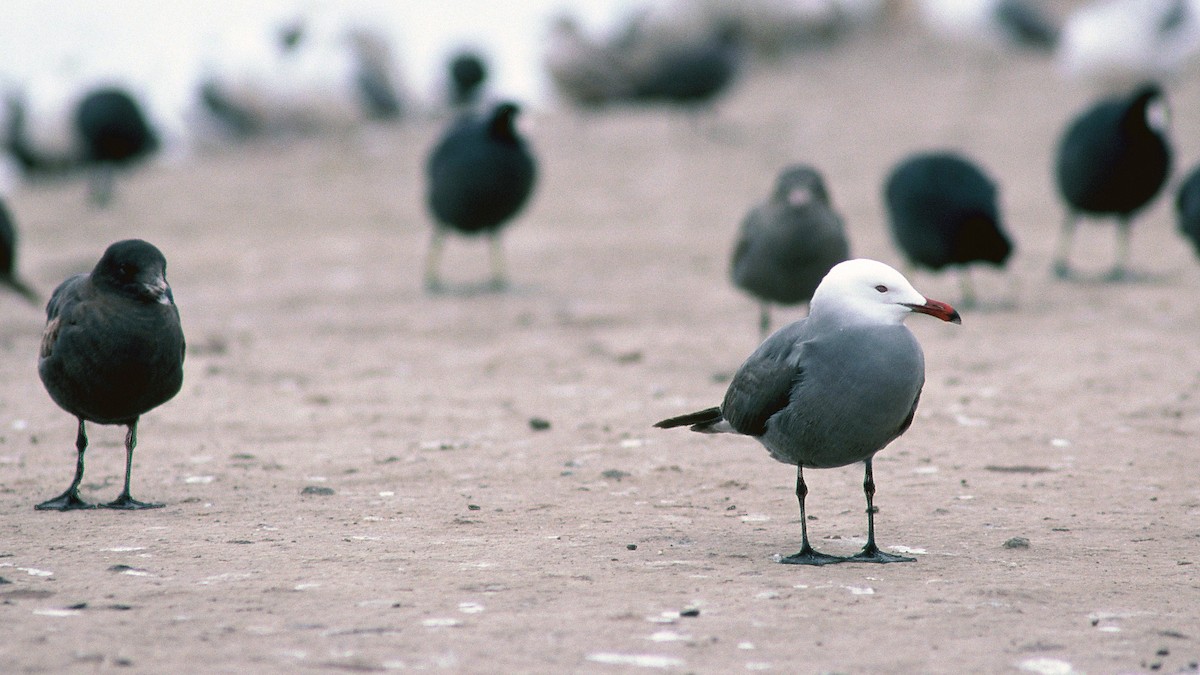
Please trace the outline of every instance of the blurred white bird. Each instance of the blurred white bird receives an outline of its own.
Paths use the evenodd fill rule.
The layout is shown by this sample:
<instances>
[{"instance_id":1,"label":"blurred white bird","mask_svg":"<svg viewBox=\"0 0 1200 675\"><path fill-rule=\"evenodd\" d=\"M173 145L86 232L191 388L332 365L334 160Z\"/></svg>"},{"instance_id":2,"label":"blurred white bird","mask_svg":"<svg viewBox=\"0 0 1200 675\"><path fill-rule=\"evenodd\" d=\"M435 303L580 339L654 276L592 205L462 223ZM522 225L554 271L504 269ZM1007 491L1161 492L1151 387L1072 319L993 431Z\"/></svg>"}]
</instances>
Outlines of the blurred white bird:
<instances>
[{"instance_id":1,"label":"blurred white bird","mask_svg":"<svg viewBox=\"0 0 1200 675\"><path fill-rule=\"evenodd\" d=\"M1200 0L1102 0L1080 8L1066 18L1056 56L1061 72L1069 78L1092 82L1113 90L1123 90L1143 80L1165 80L1177 75L1195 61L1200 52Z\"/></svg>"}]
</instances>

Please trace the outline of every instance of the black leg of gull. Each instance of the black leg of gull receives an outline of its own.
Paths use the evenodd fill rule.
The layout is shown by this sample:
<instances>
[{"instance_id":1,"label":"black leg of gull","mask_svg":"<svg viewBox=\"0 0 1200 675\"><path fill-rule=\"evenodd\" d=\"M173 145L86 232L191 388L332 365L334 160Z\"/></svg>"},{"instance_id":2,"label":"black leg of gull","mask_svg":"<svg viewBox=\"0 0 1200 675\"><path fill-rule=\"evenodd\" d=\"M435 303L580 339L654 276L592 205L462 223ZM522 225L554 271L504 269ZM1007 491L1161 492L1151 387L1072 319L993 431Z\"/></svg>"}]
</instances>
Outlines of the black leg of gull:
<instances>
[{"instance_id":1,"label":"black leg of gull","mask_svg":"<svg viewBox=\"0 0 1200 675\"><path fill-rule=\"evenodd\" d=\"M873 497L875 493L871 459L867 459L865 463L864 492L866 497L868 520L868 540L862 551L856 555L842 559L846 562L881 563L906 562L914 562L914 558L885 553L878 549L875 543L873 518L875 510L873 504Z\"/></svg>"},{"instance_id":2,"label":"black leg of gull","mask_svg":"<svg viewBox=\"0 0 1200 675\"><path fill-rule=\"evenodd\" d=\"M83 501L78 494L78 488L84 472L84 456L88 442L83 419L79 418L76 446L77 452L77 464L74 479L69 488L61 495L53 499L37 504L34 509L41 510L55 510L62 511L78 509L87 509L96 508L95 505Z\"/></svg>"},{"instance_id":3,"label":"black leg of gull","mask_svg":"<svg viewBox=\"0 0 1200 675\"><path fill-rule=\"evenodd\" d=\"M841 557L820 553L814 550L810 545L807 533L805 502L807 488L803 478L802 466L798 466L797 472L796 495L799 503L802 532L802 546L800 551L792 555L780 559L780 563L787 564L815 565L817 566L842 562L847 559Z\"/></svg>"},{"instance_id":4,"label":"black leg of gull","mask_svg":"<svg viewBox=\"0 0 1200 675\"><path fill-rule=\"evenodd\" d=\"M133 451L136 445L136 436L137 418L129 425L125 443L127 455L124 488L116 500L102 505L103 508L130 510L161 508L165 504L143 502L133 499L130 494L130 481Z\"/></svg>"},{"instance_id":5,"label":"black leg of gull","mask_svg":"<svg viewBox=\"0 0 1200 675\"><path fill-rule=\"evenodd\" d=\"M766 302L760 302L760 319L759 323L760 333L760 339L765 340L770 334L770 329L771 321L769 304Z\"/></svg>"}]
</instances>

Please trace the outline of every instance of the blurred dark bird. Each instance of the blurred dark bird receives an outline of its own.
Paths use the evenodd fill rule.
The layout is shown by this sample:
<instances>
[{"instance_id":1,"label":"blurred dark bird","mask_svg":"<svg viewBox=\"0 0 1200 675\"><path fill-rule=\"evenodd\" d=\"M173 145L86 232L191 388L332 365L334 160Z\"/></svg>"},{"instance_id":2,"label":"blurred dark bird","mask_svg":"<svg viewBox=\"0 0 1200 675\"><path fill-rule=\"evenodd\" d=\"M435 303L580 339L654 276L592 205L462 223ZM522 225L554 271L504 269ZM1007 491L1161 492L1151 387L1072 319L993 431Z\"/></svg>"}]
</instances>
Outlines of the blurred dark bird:
<instances>
[{"instance_id":1,"label":"blurred dark bird","mask_svg":"<svg viewBox=\"0 0 1200 675\"><path fill-rule=\"evenodd\" d=\"M1197 256L1200 256L1200 166L1196 166L1187 176L1180 185L1177 192L1175 204L1178 230L1192 243Z\"/></svg>"},{"instance_id":2,"label":"blurred dark bird","mask_svg":"<svg viewBox=\"0 0 1200 675\"><path fill-rule=\"evenodd\" d=\"M465 235L485 235L490 239L492 260L492 287L497 290L506 287L507 282L500 239L501 230L526 202L532 191L536 176L536 163L531 151L514 126L519 109L515 103L502 102L486 115L465 117L452 124L433 149L427 161L427 201L436 220L425 271L425 285L432 292L443 288L437 270L446 232L453 230Z\"/></svg>"},{"instance_id":3,"label":"blurred dark bird","mask_svg":"<svg viewBox=\"0 0 1200 675\"><path fill-rule=\"evenodd\" d=\"M80 102L75 115L76 128L83 144L84 162L92 167L90 196L93 203L99 206L107 205L111 201L115 171L131 166L152 154L159 147L159 141L137 100L126 90L114 87L104 87L87 92Z\"/></svg>"},{"instance_id":4,"label":"blurred dark bird","mask_svg":"<svg viewBox=\"0 0 1200 675\"><path fill-rule=\"evenodd\" d=\"M567 15L560 15L552 22L546 51L544 55L544 65L559 96L578 106L589 108L628 98L631 86L623 53L605 42L586 35L574 17Z\"/></svg>"},{"instance_id":5,"label":"blurred dark bird","mask_svg":"<svg viewBox=\"0 0 1200 675\"><path fill-rule=\"evenodd\" d=\"M1041 3L1030 0L921 0L919 6L922 20L931 30L947 39L1003 49L1020 48L1043 51L1053 50L1057 42L1059 29L1043 10Z\"/></svg>"},{"instance_id":6,"label":"blurred dark bird","mask_svg":"<svg viewBox=\"0 0 1200 675\"><path fill-rule=\"evenodd\" d=\"M931 152L912 155L897 164L886 179L884 193L892 235L898 247L912 265L937 272L949 267L958 267L964 307L975 306L975 297L969 274L969 265L980 262L1003 267L1013 250L1012 242L1004 230L997 200L997 188L983 170L961 155L951 152Z\"/></svg>"},{"instance_id":7,"label":"blurred dark bird","mask_svg":"<svg viewBox=\"0 0 1200 675\"><path fill-rule=\"evenodd\" d=\"M349 22L335 12L315 10L293 18L265 33L239 26L216 40L195 89L209 121L238 140L258 134L279 135L299 134L355 128L367 120L395 120L405 113L404 91L390 38L378 29Z\"/></svg>"},{"instance_id":8,"label":"blurred dark bird","mask_svg":"<svg viewBox=\"0 0 1200 675\"><path fill-rule=\"evenodd\" d=\"M379 33L366 29L354 29L347 33L354 61L355 73L354 78L362 106L367 118L375 120L397 120L404 114L404 102L394 65L395 61L390 42Z\"/></svg>"},{"instance_id":9,"label":"blurred dark bird","mask_svg":"<svg viewBox=\"0 0 1200 675\"><path fill-rule=\"evenodd\" d=\"M647 31L645 36L635 30L625 39L630 44L622 50L627 54L627 66L631 80L631 95L634 100L667 102L684 105L699 105L710 102L727 89L738 73L741 52L740 35L735 24L719 26L710 33L699 36L663 34L659 31Z\"/></svg>"},{"instance_id":10,"label":"blurred dark bird","mask_svg":"<svg viewBox=\"0 0 1200 675\"><path fill-rule=\"evenodd\" d=\"M1068 207L1053 268L1059 278L1070 277L1069 255L1072 238L1079 215L1116 216L1118 237L1115 262L1108 276L1110 280L1124 279L1129 253L1129 232L1133 216L1151 202L1165 184L1171 169L1171 150L1167 134L1167 110L1162 91L1156 84L1146 84L1139 87L1127 96L1103 100L1083 112L1069 124L1058 147L1056 170L1058 188Z\"/></svg>"},{"instance_id":11,"label":"blurred dark bird","mask_svg":"<svg viewBox=\"0 0 1200 675\"><path fill-rule=\"evenodd\" d=\"M849 245L842 219L833 208L821 175L811 166L795 165L782 170L770 197L753 208L743 220L732 258L732 278L736 285L760 301L760 335L764 340L770 332L770 303L789 305L808 302L821 281L833 266L849 257Z\"/></svg>"},{"instance_id":12,"label":"blurred dark bird","mask_svg":"<svg viewBox=\"0 0 1200 675\"><path fill-rule=\"evenodd\" d=\"M451 104L456 108L465 109L471 108L479 102L483 88L488 76L488 70L484 57L475 51L465 50L454 54L449 63L449 71L451 88L450 93Z\"/></svg>"},{"instance_id":13,"label":"blurred dark bird","mask_svg":"<svg viewBox=\"0 0 1200 675\"><path fill-rule=\"evenodd\" d=\"M118 509L157 508L163 504L139 502L130 496L130 477L139 416L171 399L182 387L185 344L178 311L165 276L166 260L157 248L143 240L126 240L111 244L91 273L72 276L56 288L47 306L47 323L42 340L38 367L39 375L54 402L78 419L76 473L70 486L62 495L35 506L42 510L65 510L94 507L81 499L77 491L84 472L84 454L88 446L84 422L127 426L125 487L116 500L103 506Z\"/></svg>"},{"instance_id":14,"label":"blurred dark bird","mask_svg":"<svg viewBox=\"0 0 1200 675\"><path fill-rule=\"evenodd\" d=\"M19 294L31 303L37 305L40 301L38 295L31 287L18 277L16 270L16 257L17 235L10 213L2 198L0 201L0 286L6 286Z\"/></svg>"}]
</instances>

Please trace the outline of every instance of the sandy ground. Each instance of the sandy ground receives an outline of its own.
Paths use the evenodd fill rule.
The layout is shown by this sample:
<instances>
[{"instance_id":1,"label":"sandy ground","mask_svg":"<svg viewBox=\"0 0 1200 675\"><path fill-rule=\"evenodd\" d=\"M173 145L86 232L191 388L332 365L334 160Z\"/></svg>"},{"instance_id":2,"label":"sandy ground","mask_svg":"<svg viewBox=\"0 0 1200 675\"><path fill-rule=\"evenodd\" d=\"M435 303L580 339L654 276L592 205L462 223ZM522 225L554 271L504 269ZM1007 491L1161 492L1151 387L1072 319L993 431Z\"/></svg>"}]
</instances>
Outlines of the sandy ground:
<instances>
[{"instance_id":1,"label":"sandy ground","mask_svg":"<svg viewBox=\"0 0 1200 675\"><path fill-rule=\"evenodd\" d=\"M583 117L560 111L534 115L543 177L533 203L506 238L515 291L427 297L419 284L426 238L421 161L442 123L420 122L287 144L264 142L138 173L125 182L111 211L87 210L82 183L36 185L10 198L25 238L21 267L45 293L68 274L89 268L111 240L141 235L163 248L190 344L183 392L142 420L133 494L168 504L162 511L42 513L31 507L65 488L73 466L74 422L45 395L34 367L43 314L0 295L0 672L258 672L416 670L467 672L1063 672L1196 671L1200 652L1200 489L1194 480L1200 417L1200 269L1162 198L1135 228L1135 283L1058 282L1047 273L1061 210L1049 178L1054 138L1093 91L1058 80L1046 59L1025 55L996 60L897 31L753 70L713 116L696 121L655 109ZM756 344L756 306L727 283L727 259L738 221L787 161L819 165L851 229L855 254L901 263L886 234L880 192L883 175L906 151L954 146L975 155L998 180L1018 252L1008 273L978 276L984 306L954 326L915 316L909 323L927 350L927 384L915 425L876 459L880 545L916 554L915 564L803 568L773 562L799 547L793 471L748 439L652 430L655 420L719 402L727 377ZM850 554L865 538L860 467L809 472L811 531L820 549ZM123 429L93 428L84 498L107 501L120 490ZM1179 169L1200 159L1200 82L1171 88ZM456 241L448 248L447 277L464 286L487 274L483 243ZM1105 271L1113 253L1111 226L1082 229L1075 258L1087 275ZM917 273L912 280L929 297L957 302L957 280Z\"/></svg>"}]
</instances>

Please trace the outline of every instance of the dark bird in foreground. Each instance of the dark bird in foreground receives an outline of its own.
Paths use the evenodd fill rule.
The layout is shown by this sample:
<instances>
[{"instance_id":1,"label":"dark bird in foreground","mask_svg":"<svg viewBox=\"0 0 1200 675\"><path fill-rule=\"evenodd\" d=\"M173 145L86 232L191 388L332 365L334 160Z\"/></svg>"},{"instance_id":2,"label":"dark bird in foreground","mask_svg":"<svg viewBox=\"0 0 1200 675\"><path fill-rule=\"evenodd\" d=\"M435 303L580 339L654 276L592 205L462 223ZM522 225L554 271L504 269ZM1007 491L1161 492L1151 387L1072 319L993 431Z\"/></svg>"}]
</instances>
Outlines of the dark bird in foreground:
<instances>
[{"instance_id":1,"label":"dark bird in foreground","mask_svg":"<svg viewBox=\"0 0 1200 675\"><path fill-rule=\"evenodd\" d=\"M47 323L42 340L38 367L39 375L54 402L78 419L76 472L70 487L60 496L37 505L39 510L66 510L95 507L79 498L78 489L84 470L84 456L87 445L85 422L127 426L125 487L116 500L102 506L117 509L157 508L163 504L139 502L130 495L130 477L139 416L171 399L182 387L185 344L178 311L165 276L166 261L159 249L142 240L126 240L111 244L90 274L75 275L57 287L47 306Z\"/></svg>"},{"instance_id":2,"label":"dark bird in foreground","mask_svg":"<svg viewBox=\"0 0 1200 675\"><path fill-rule=\"evenodd\" d=\"M1057 250L1053 270L1059 278L1071 276L1068 258L1073 234L1080 215L1117 217L1117 249L1114 265L1108 276L1112 281L1125 278L1129 249L1129 232L1133 216L1152 201L1167 181L1171 166L1171 150L1166 133L1167 121L1166 105L1160 88L1153 83L1138 87L1130 96L1103 100L1074 119L1066 130L1058 150L1056 169L1058 188L1067 205L1067 213Z\"/></svg>"},{"instance_id":3,"label":"dark bird in foreground","mask_svg":"<svg viewBox=\"0 0 1200 675\"><path fill-rule=\"evenodd\" d=\"M90 196L93 203L99 206L107 205L112 199L114 175L118 169L130 166L144 159L157 150L159 142L140 105L129 93L121 89L109 87L90 91L81 101L76 111L75 124L83 144L84 161L93 168Z\"/></svg>"},{"instance_id":4,"label":"dark bird in foreground","mask_svg":"<svg viewBox=\"0 0 1200 675\"><path fill-rule=\"evenodd\" d=\"M700 433L736 433L756 438L777 461L797 466L796 494L800 510L802 545L800 552L781 559L782 563L818 565L843 562L906 562L914 559L881 552L875 544L872 457L911 426L924 381L924 357L920 346L903 322L913 311L960 324L959 315L950 305L923 297L897 270L873 260L857 259L840 263L824 278L811 300L809 316L780 329L764 342L737 370L721 405L656 423L659 428L686 426ZM808 541L803 469L840 467L861 461L865 463L864 489L868 516L868 541L861 552L847 558L815 552Z\"/></svg>"},{"instance_id":5,"label":"dark bird in foreground","mask_svg":"<svg viewBox=\"0 0 1200 675\"><path fill-rule=\"evenodd\" d=\"M898 247L912 265L938 272L948 267L959 268L963 307L975 306L975 298L969 274L969 265L980 262L1003 267L1014 247L1003 228L998 206L996 185L982 170L963 156L950 152L933 152L914 155L900 162L887 178L884 191L892 235Z\"/></svg>"},{"instance_id":6,"label":"dark bird in foreground","mask_svg":"<svg viewBox=\"0 0 1200 675\"><path fill-rule=\"evenodd\" d=\"M818 285L833 266L849 258L849 247L842 219L833 209L824 183L819 173L809 165L795 165L785 169L780 175L770 198L756 206L743 220L732 258L732 278L737 286L760 300L760 337L766 339L770 329L770 303L792 305L809 301Z\"/></svg>"},{"instance_id":7,"label":"dark bird in foreground","mask_svg":"<svg viewBox=\"0 0 1200 675\"><path fill-rule=\"evenodd\" d=\"M18 277L16 270L16 253L17 237L10 213L2 199L0 199L0 286L6 286L19 294L31 303L37 305L40 301L37 293L26 283Z\"/></svg>"},{"instance_id":8,"label":"dark bird in foreground","mask_svg":"<svg viewBox=\"0 0 1200 675\"><path fill-rule=\"evenodd\" d=\"M1196 166L1187 176L1180 185L1177 192L1175 205L1178 230L1192 243L1197 256L1200 256L1200 166Z\"/></svg>"},{"instance_id":9,"label":"dark bird in foreground","mask_svg":"<svg viewBox=\"0 0 1200 675\"><path fill-rule=\"evenodd\" d=\"M500 231L524 205L532 191L536 176L535 158L514 126L519 107L510 101L499 104L486 116L463 118L452 125L434 148L427 161L428 205L436 220L425 271L425 285L431 292L443 289L437 267L447 231L453 230L465 235L485 235L490 239L492 260L492 288L499 290L507 286L500 239Z\"/></svg>"}]
</instances>

